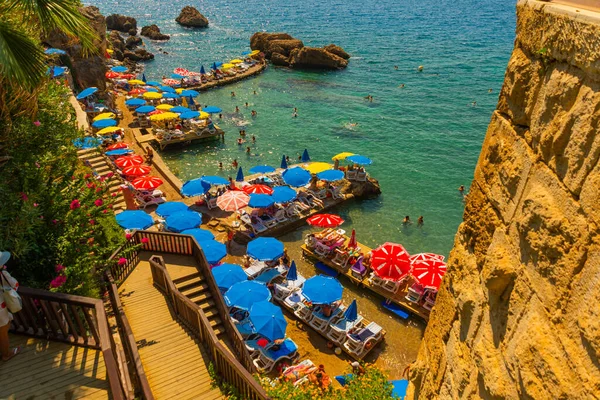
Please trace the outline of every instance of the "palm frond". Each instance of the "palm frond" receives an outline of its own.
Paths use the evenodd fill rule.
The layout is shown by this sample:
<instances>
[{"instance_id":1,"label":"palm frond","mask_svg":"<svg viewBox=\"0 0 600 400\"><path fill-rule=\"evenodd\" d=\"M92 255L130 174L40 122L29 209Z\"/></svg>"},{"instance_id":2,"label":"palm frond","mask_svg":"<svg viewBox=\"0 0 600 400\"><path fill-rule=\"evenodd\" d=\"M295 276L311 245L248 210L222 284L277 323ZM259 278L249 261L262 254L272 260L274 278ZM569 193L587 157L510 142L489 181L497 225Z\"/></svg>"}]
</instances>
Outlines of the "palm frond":
<instances>
[{"instance_id":1,"label":"palm frond","mask_svg":"<svg viewBox=\"0 0 600 400\"><path fill-rule=\"evenodd\" d=\"M38 20L40 29L45 35L56 29L57 29L71 36L78 38L85 52L94 52L98 50L94 47L94 42L97 38L90 25L88 20L79 12L80 0L8 0L9 4L9 9L23 12L25 21L29 18Z\"/></svg>"},{"instance_id":2,"label":"palm frond","mask_svg":"<svg viewBox=\"0 0 600 400\"><path fill-rule=\"evenodd\" d=\"M18 30L11 24L5 21L0 21L0 74L14 83L24 88L31 89L35 87L41 82L44 77L46 66L45 62L46 58L42 48L30 37Z\"/></svg>"}]
</instances>

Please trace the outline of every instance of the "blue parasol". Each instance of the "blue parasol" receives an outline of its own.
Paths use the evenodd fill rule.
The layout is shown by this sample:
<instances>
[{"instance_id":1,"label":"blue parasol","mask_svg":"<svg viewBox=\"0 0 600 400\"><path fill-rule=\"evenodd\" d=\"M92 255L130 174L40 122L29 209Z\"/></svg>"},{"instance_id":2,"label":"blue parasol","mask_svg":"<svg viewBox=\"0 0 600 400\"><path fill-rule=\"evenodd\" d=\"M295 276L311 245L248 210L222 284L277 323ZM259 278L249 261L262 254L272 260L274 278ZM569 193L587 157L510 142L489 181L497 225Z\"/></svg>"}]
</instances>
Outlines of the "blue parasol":
<instances>
[{"instance_id":1,"label":"blue parasol","mask_svg":"<svg viewBox=\"0 0 600 400\"><path fill-rule=\"evenodd\" d=\"M111 68L111 71L119 73L123 73L128 71L127 67L123 66L116 66Z\"/></svg>"},{"instance_id":2,"label":"blue parasol","mask_svg":"<svg viewBox=\"0 0 600 400\"><path fill-rule=\"evenodd\" d=\"M187 111L180 114L180 116L181 119L191 119L196 118L200 116L200 112L196 111Z\"/></svg>"},{"instance_id":3,"label":"blue parasol","mask_svg":"<svg viewBox=\"0 0 600 400\"><path fill-rule=\"evenodd\" d=\"M173 73L172 75L171 73L171 78L176 79L183 79L184 77L184 76L177 74Z\"/></svg>"},{"instance_id":4,"label":"blue parasol","mask_svg":"<svg viewBox=\"0 0 600 400\"><path fill-rule=\"evenodd\" d=\"M148 103L144 100L140 98L133 98L125 101L125 104L128 106L139 106L147 104Z\"/></svg>"},{"instance_id":5,"label":"blue parasol","mask_svg":"<svg viewBox=\"0 0 600 400\"><path fill-rule=\"evenodd\" d=\"M289 281L294 281L298 279L296 263L293 260L286 276L286 279Z\"/></svg>"},{"instance_id":6,"label":"blue parasol","mask_svg":"<svg viewBox=\"0 0 600 400\"><path fill-rule=\"evenodd\" d=\"M126 210L116 215L116 221L122 228L127 229L146 229L153 225L153 220L151 216L143 211L135 210L137 211L132 211Z\"/></svg>"},{"instance_id":7,"label":"blue parasol","mask_svg":"<svg viewBox=\"0 0 600 400\"><path fill-rule=\"evenodd\" d=\"M280 167L282 169L287 169L288 167L287 161L285 155L282 155L282 159Z\"/></svg>"},{"instance_id":8,"label":"blue parasol","mask_svg":"<svg viewBox=\"0 0 600 400\"><path fill-rule=\"evenodd\" d=\"M249 207L256 208L266 208L271 206L274 204L274 200L270 195L264 194L250 194L250 199L248 205Z\"/></svg>"},{"instance_id":9,"label":"blue parasol","mask_svg":"<svg viewBox=\"0 0 600 400\"><path fill-rule=\"evenodd\" d=\"M54 66L48 68L47 73L52 78L60 77L61 76L65 73L67 69L66 67Z\"/></svg>"},{"instance_id":10,"label":"blue parasol","mask_svg":"<svg viewBox=\"0 0 600 400\"><path fill-rule=\"evenodd\" d=\"M108 127L117 126L117 121L113 119L101 119L103 120L94 121L91 125L95 128L104 128Z\"/></svg>"},{"instance_id":11,"label":"blue parasol","mask_svg":"<svg viewBox=\"0 0 600 400\"><path fill-rule=\"evenodd\" d=\"M172 201L159 204L156 210L156 214L162 217L167 217L175 212L184 211L188 210L188 206L182 202Z\"/></svg>"},{"instance_id":12,"label":"blue parasol","mask_svg":"<svg viewBox=\"0 0 600 400\"><path fill-rule=\"evenodd\" d=\"M200 69L200 73L204 75L205 74L206 74L204 66L202 65Z\"/></svg>"},{"instance_id":13,"label":"blue parasol","mask_svg":"<svg viewBox=\"0 0 600 400\"><path fill-rule=\"evenodd\" d=\"M145 74L144 72L142 75L141 81L142 80L145 84L147 81Z\"/></svg>"},{"instance_id":14,"label":"blue parasol","mask_svg":"<svg viewBox=\"0 0 600 400\"><path fill-rule=\"evenodd\" d=\"M226 245L215 240L204 240L198 243L202 250L206 258L208 263L212 265L217 263L227 255Z\"/></svg>"},{"instance_id":15,"label":"blue parasol","mask_svg":"<svg viewBox=\"0 0 600 400\"><path fill-rule=\"evenodd\" d=\"M276 169L273 167L266 165L258 165L260 166L255 166L250 169L249 172L249 173L253 174L262 173L260 174L274 172Z\"/></svg>"},{"instance_id":16,"label":"blue parasol","mask_svg":"<svg viewBox=\"0 0 600 400\"><path fill-rule=\"evenodd\" d=\"M192 111L188 108L183 106L175 106L168 111L178 113L184 113Z\"/></svg>"},{"instance_id":17,"label":"blue parasol","mask_svg":"<svg viewBox=\"0 0 600 400\"><path fill-rule=\"evenodd\" d=\"M284 253L284 244L280 241L274 238L266 237L260 237L249 242L247 248L247 254L251 257L260 261L271 261L280 258Z\"/></svg>"},{"instance_id":18,"label":"blue parasol","mask_svg":"<svg viewBox=\"0 0 600 400\"><path fill-rule=\"evenodd\" d=\"M79 100L83 99L92 95L98 91L98 88L94 87L90 87L85 89L77 95L76 99Z\"/></svg>"},{"instance_id":19,"label":"blue parasol","mask_svg":"<svg viewBox=\"0 0 600 400\"><path fill-rule=\"evenodd\" d=\"M157 88L163 92L175 93L176 92L175 89L169 86L162 85Z\"/></svg>"},{"instance_id":20,"label":"blue parasol","mask_svg":"<svg viewBox=\"0 0 600 400\"><path fill-rule=\"evenodd\" d=\"M261 301L270 300L271 294L268 288L263 284L252 281L245 281L234 284L225 294L224 297L225 301L228 306L235 306L242 309L248 310L255 303Z\"/></svg>"},{"instance_id":21,"label":"blue parasol","mask_svg":"<svg viewBox=\"0 0 600 400\"><path fill-rule=\"evenodd\" d=\"M293 189L287 186L277 186L273 188L273 192L271 195L275 203L285 203L291 201L297 197L297 192Z\"/></svg>"},{"instance_id":22,"label":"blue parasol","mask_svg":"<svg viewBox=\"0 0 600 400\"><path fill-rule=\"evenodd\" d=\"M344 313L344 318L349 321L355 321L358 317L357 306L356 299L354 299L350 305L346 310Z\"/></svg>"},{"instance_id":23,"label":"blue parasol","mask_svg":"<svg viewBox=\"0 0 600 400\"><path fill-rule=\"evenodd\" d=\"M212 114L216 113L220 113L222 110L221 108L214 106L208 106L204 108L203 107L202 111Z\"/></svg>"},{"instance_id":24,"label":"blue parasol","mask_svg":"<svg viewBox=\"0 0 600 400\"><path fill-rule=\"evenodd\" d=\"M73 141L74 146L81 149L89 149L97 147L101 145L103 141L99 138L88 136L87 136L83 138L78 138Z\"/></svg>"},{"instance_id":25,"label":"blue parasol","mask_svg":"<svg viewBox=\"0 0 600 400\"><path fill-rule=\"evenodd\" d=\"M321 275L317 275L306 280L303 287L302 291L305 297L315 304L330 304L341 299L343 290L342 286L336 278Z\"/></svg>"},{"instance_id":26,"label":"blue parasol","mask_svg":"<svg viewBox=\"0 0 600 400\"><path fill-rule=\"evenodd\" d=\"M111 150L106 152L105 155L110 156L118 156L125 155L133 153L133 150L126 148L122 148L124 149L119 149Z\"/></svg>"},{"instance_id":27,"label":"blue parasol","mask_svg":"<svg viewBox=\"0 0 600 400\"><path fill-rule=\"evenodd\" d=\"M347 160L353 163L363 165L370 165L372 164L372 160L365 156L357 155L354 155L346 157L346 161Z\"/></svg>"},{"instance_id":28,"label":"blue parasol","mask_svg":"<svg viewBox=\"0 0 600 400\"><path fill-rule=\"evenodd\" d=\"M317 174L317 176L320 180L327 181L331 182L340 180L344 178L344 172L339 170L332 170L334 169L330 170L323 171Z\"/></svg>"},{"instance_id":29,"label":"blue parasol","mask_svg":"<svg viewBox=\"0 0 600 400\"><path fill-rule=\"evenodd\" d=\"M283 172L282 177L285 183L293 187L300 187L304 186L310 182L311 178L311 174L307 171L303 169L298 167L294 167L286 170Z\"/></svg>"},{"instance_id":30,"label":"blue parasol","mask_svg":"<svg viewBox=\"0 0 600 400\"><path fill-rule=\"evenodd\" d=\"M162 85L160 82L156 81L147 81L146 84L150 86L153 86L158 87Z\"/></svg>"},{"instance_id":31,"label":"blue parasol","mask_svg":"<svg viewBox=\"0 0 600 400\"><path fill-rule=\"evenodd\" d=\"M250 321L254 327L256 332L261 335L272 341L285 338L287 323L280 307L277 306L268 301L261 301L253 304L250 309L249 315Z\"/></svg>"},{"instance_id":32,"label":"blue parasol","mask_svg":"<svg viewBox=\"0 0 600 400\"><path fill-rule=\"evenodd\" d=\"M181 234L184 234L193 236L196 240L199 243L203 241L212 240L215 238L211 231L204 229L198 228L194 228L192 229L188 229L181 232Z\"/></svg>"},{"instance_id":33,"label":"blue parasol","mask_svg":"<svg viewBox=\"0 0 600 400\"><path fill-rule=\"evenodd\" d=\"M248 276L240 265L234 264L225 263L215 267L211 271L218 287L227 290L233 286L234 284L248 280Z\"/></svg>"},{"instance_id":34,"label":"blue parasol","mask_svg":"<svg viewBox=\"0 0 600 400\"><path fill-rule=\"evenodd\" d=\"M156 110L156 108L154 106L150 105L145 105L135 109L136 114L137 113L141 113L142 114L151 112Z\"/></svg>"},{"instance_id":35,"label":"blue parasol","mask_svg":"<svg viewBox=\"0 0 600 400\"><path fill-rule=\"evenodd\" d=\"M195 97L199 96L199 93L197 91L189 89L188 89L181 91L180 95L184 97Z\"/></svg>"},{"instance_id":36,"label":"blue parasol","mask_svg":"<svg viewBox=\"0 0 600 400\"><path fill-rule=\"evenodd\" d=\"M146 88L145 86L145 90L148 92L159 92L159 89L154 87L147 86Z\"/></svg>"},{"instance_id":37,"label":"blue parasol","mask_svg":"<svg viewBox=\"0 0 600 400\"><path fill-rule=\"evenodd\" d=\"M217 68L215 61L211 67L212 70L216 70Z\"/></svg>"},{"instance_id":38,"label":"blue parasol","mask_svg":"<svg viewBox=\"0 0 600 400\"><path fill-rule=\"evenodd\" d=\"M181 194L185 196L195 196L202 195L210 189L210 184L206 183L200 178L195 179L191 180L184 183L181 189Z\"/></svg>"},{"instance_id":39,"label":"blue parasol","mask_svg":"<svg viewBox=\"0 0 600 400\"><path fill-rule=\"evenodd\" d=\"M393 387L392 394L392 398L395 399L405 399L405 397L407 393L407 389L409 384L408 380L403 379L401 380L393 380L388 382L391 383Z\"/></svg>"},{"instance_id":40,"label":"blue parasol","mask_svg":"<svg viewBox=\"0 0 600 400\"><path fill-rule=\"evenodd\" d=\"M49 48L44 51L44 53L47 55L65 55L66 53L65 51L60 49L54 48Z\"/></svg>"},{"instance_id":41,"label":"blue parasol","mask_svg":"<svg viewBox=\"0 0 600 400\"><path fill-rule=\"evenodd\" d=\"M238 182L244 182L244 176L242 168L243 167L239 167L236 178L237 183Z\"/></svg>"},{"instance_id":42,"label":"blue parasol","mask_svg":"<svg viewBox=\"0 0 600 400\"><path fill-rule=\"evenodd\" d=\"M163 98L168 99L177 99L181 97L178 94L169 92L163 92Z\"/></svg>"},{"instance_id":43,"label":"blue parasol","mask_svg":"<svg viewBox=\"0 0 600 400\"><path fill-rule=\"evenodd\" d=\"M169 231L178 233L184 230L188 229L192 229L198 227L202 222L202 215L197 212L186 210L188 211L181 211L175 212L167 217L165 221L165 228Z\"/></svg>"},{"instance_id":44,"label":"blue parasol","mask_svg":"<svg viewBox=\"0 0 600 400\"><path fill-rule=\"evenodd\" d=\"M302 162L306 162L310 161L310 159L307 149L305 149L302 155L301 160Z\"/></svg>"},{"instance_id":45,"label":"blue parasol","mask_svg":"<svg viewBox=\"0 0 600 400\"><path fill-rule=\"evenodd\" d=\"M216 176L202 176L201 179L206 183L210 185L228 185L230 182L226 179L222 177Z\"/></svg>"}]
</instances>

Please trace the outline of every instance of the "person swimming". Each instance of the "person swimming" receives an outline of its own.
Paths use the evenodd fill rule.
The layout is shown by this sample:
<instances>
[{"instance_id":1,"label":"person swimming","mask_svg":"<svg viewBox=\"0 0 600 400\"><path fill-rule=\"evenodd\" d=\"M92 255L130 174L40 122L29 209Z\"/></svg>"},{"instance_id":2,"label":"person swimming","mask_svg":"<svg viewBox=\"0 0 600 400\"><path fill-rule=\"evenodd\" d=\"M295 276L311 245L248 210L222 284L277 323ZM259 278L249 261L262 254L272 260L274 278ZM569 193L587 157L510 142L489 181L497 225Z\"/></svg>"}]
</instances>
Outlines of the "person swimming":
<instances>
[{"instance_id":1,"label":"person swimming","mask_svg":"<svg viewBox=\"0 0 600 400\"><path fill-rule=\"evenodd\" d=\"M235 108L235 113L239 113L240 111L239 107L237 105Z\"/></svg>"},{"instance_id":2,"label":"person swimming","mask_svg":"<svg viewBox=\"0 0 600 400\"><path fill-rule=\"evenodd\" d=\"M231 97L235 97L236 96L234 91L231 92Z\"/></svg>"},{"instance_id":3,"label":"person swimming","mask_svg":"<svg viewBox=\"0 0 600 400\"><path fill-rule=\"evenodd\" d=\"M400 83L399 88L405 88L405 84L401 84Z\"/></svg>"},{"instance_id":4,"label":"person swimming","mask_svg":"<svg viewBox=\"0 0 600 400\"><path fill-rule=\"evenodd\" d=\"M219 169L223 169L223 163L221 162L219 162L218 167Z\"/></svg>"},{"instance_id":5,"label":"person swimming","mask_svg":"<svg viewBox=\"0 0 600 400\"><path fill-rule=\"evenodd\" d=\"M253 92L254 95L257 95L257 93L255 89Z\"/></svg>"},{"instance_id":6,"label":"person swimming","mask_svg":"<svg viewBox=\"0 0 600 400\"><path fill-rule=\"evenodd\" d=\"M257 112L254 110L251 111L251 116L254 117L256 117L257 116Z\"/></svg>"},{"instance_id":7,"label":"person swimming","mask_svg":"<svg viewBox=\"0 0 600 400\"><path fill-rule=\"evenodd\" d=\"M219 113L219 119L222 119L223 118L223 114L221 113Z\"/></svg>"},{"instance_id":8,"label":"person swimming","mask_svg":"<svg viewBox=\"0 0 600 400\"><path fill-rule=\"evenodd\" d=\"M246 153L249 154L250 154L251 150L251 149L248 145L246 148Z\"/></svg>"},{"instance_id":9,"label":"person swimming","mask_svg":"<svg viewBox=\"0 0 600 400\"><path fill-rule=\"evenodd\" d=\"M407 225L412 224L412 221L411 221L409 216L407 214L403 220L403 225Z\"/></svg>"},{"instance_id":10,"label":"person swimming","mask_svg":"<svg viewBox=\"0 0 600 400\"><path fill-rule=\"evenodd\" d=\"M255 143L256 141L256 139L255 135L252 135L252 142Z\"/></svg>"},{"instance_id":11,"label":"person swimming","mask_svg":"<svg viewBox=\"0 0 600 400\"><path fill-rule=\"evenodd\" d=\"M232 163L233 168L238 168L238 164L237 159L234 159Z\"/></svg>"},{"instance_id":12,"label":"person swimming","mask_svg":"<svg viewBox=\"0 0 600 400\"><path fill-rule=\"evenodd\" d=\"M245 107L248 107L249 105L249 103L247 102L245 102Z\"/></svg>"},{"instance_id":13,"label":"person swimming","mask_svg":"<svg viewBox=\"0 0 600 400\"><path fill-rule=\"evenodd\" d=\"M417 226L423 226L424 222L424 218L423 216L419 216L418 220L417 221Z\"/></svg>"},{"instance_id":14,"label":"person swimming","mask_svg":"<svg viewBox=\"0 0 600 400\"><path fill-rule=\"evenodd\" d=\"M244 130L240 130L239 132L240 136L244 137L245 135L246 137L246 131Z\"/></svg>"},{"instance_id":15,"label":"person swimming","mask_svg":"<svg viewBox=\"0 0 600 400\"><path fill-rule=\"evenodd\" d=\"M240 145L242 145L244 143L244 139L240 138L237 139L237 144Z\"/></svg>"},{"instance_id":16,"label":"person swimming","mask_svg":"<svg viewBox=\"0 0 600 400\"><path fill-rule=\"evenodd\" d=\"M458 191L462 194L464 194L465 190L465 186L464 185L460 185L460 188L459 186Z\"/></svg>"}]
</instances>

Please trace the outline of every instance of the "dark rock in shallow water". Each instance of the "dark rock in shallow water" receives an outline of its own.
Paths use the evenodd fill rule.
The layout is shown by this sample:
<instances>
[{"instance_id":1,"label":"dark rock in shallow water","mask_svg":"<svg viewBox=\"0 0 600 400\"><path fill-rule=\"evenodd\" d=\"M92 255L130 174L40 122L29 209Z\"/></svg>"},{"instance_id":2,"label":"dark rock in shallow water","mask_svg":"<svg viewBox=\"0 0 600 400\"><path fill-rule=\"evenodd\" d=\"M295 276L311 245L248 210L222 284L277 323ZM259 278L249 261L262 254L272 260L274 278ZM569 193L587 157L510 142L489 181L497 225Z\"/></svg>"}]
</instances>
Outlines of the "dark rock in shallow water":
<instances>
[{"instance_id":1,"label":"dark rock in shallow water","mask_svg":"<svg viewBox=\"0 0 600 400\"><path fill-rule=\"evenodd\" d=\"M323 49L344 59L347 60L351 57L350 56L343 48L334 44L330 44L328 45L323 47Z\"/></svg>"},{"instance_id":2,"label":"dark rock in shallow water","mask_svg":"<svg viewBox=\"0 0 600 400\"><path fill-rule=\"evenodd\" d=\"M284 54L277 53L273 53L271 56L271 61L273 65L282 66L289 66L288 57L283 55Z\"/></svg>"},{"instance_id":3,"label":"dark rock in shallow water","mask_svg":"<svg viewBox=\"0 0 600 400\"><path fill-rule=\"evenodd\" d=\"M153 54L142 48L138 48L133 51L127 49L124 53L124 57L132 61L146 61L154 59L154 54Z\"/></svg>"},{"instance_id":4,"label":"dark rock in shallow water","mask_svg":"<svg viewBox=\"0 0 600 400\"><path fill-rule=\"evenodd\" d=\"M286 57L288 57L291 51L295 48L300 48L304 46L302 42L285 33L272 33L256 32L250 39L252 50L258 50L264 53L266 58L271 58L272 54L277 53Z\"/></svg>"},{"instance_id":5,"label":"dark rock in shallow water","mask_svg":"<svg viewBox=\"0 0 600 400\"><path fill-rule=\"evenodd\" d=\"M131 34L132 30L134 35L137 33L137 22L135 18L122 15L118 14L112 14L106 18L106 25L108 30L116 30L122 32Z\"/></svg>"},{"instance_id":6,"label":"dark rock in shallow water","mask_svg":"<svg viewBox=\"0 0 600 400\"><path fill-rule=\"evenodd\" d=\"M339 69L347 67L348 61L334 54L329 52L322 48L302 47L304 48L293 50L289 58L289 63L292 68L305 68L328 69Z\"/></svg>"},{"instance_id":7,"label":"dark rock in shallow water","mask_svg":"<svg viewBox=\"0 0 600 400\"><path fill-rule=\"evenodd\" d=\"M127 38L125 42L125 47L128 49L133 49L143 44L143 40L140 37L136 36L131 36Z\"/></svg>"},{"instance_id":8,"label":"dark rock in shallow water","mask_svg":"<svg viewBox=\"0 0 600 400\"><path fill-rule=\"evenodd\" d=\"M155 24L151 25L142 27L141 31L141 35L149 38L153 40L166 40L170 39L170 36L165 34L161 33L160 28Z\"/></svg>"},{"instance_id":9,"label":"dark rock in shallow water","mask_svg":"<svg viewBox=\"0 0 600 400\"><path fill-rule=\"evenodd\" d=\"M185 6L181 11L179 15L175 20L181 25L189 27L208 27L209 23L208 19L203 15L195 8L190 6Z\"/></svg>"}]
</instances>

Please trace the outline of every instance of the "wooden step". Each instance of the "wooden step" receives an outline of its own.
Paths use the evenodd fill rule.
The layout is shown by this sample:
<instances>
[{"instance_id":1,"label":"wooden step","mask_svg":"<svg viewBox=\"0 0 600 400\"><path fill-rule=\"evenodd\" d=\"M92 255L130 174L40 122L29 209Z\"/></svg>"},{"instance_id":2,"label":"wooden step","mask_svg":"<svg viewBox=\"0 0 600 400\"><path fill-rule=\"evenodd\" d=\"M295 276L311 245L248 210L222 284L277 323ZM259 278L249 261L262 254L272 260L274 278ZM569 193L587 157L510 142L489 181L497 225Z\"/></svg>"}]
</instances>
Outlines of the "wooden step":
<instances>
[{"instance_id":1,"label":"wooden step","mask_svg":"<svg viewBox=\"0 0 600 400\"><path fill-rule=\"evenodd\" d=\"M203 311L205 311L211 308L215 307L215 302L212 298L204 301L196 302L195 303L200 306Z\"/></svg>"},{"instance_id":2,"label":"wooden step","mask_svg":"<svg viewBox=\"0 0 600 400\"><path fill-rule=\"evenodd\" d=\"M212 299L211 292L207 291L203 291L193 296L189 295L187 297L196 304L201 306L202 303Z\"/></svg>"},{"instance_id":3,"label":"wooden step","mask_svg":"<svg viewBox=\"0 0 600 400\"><path fill-rule=\"evenodd\" d=\"M206 285L203 278L198 275L192 279L181 285L176 285L179 291L184 294L192 289L195 289L201 286Z\"/></svg>"},{"instance_id":4,"label":"wooden step","mask_svg":"<svg viewBox=\"0 0 600 400\"><path fill-rule=\"evenodd\" d=\"M212 297L207 284L203 283L198 283L193 287L185 291L185 292L180 290L184 295L192 300L204 294L209 298Z\"/></svg>"},{"instance_id":5,"label":"wooden step","mask_svg":"<svg viewBox=\"0 0 600 400\"><path fill-rule=\"evenodd\" d=\"M192 273L194 274L187 275L173 280L173 283L176 285L180 285L178 284L183 283L193 279L197 277L201 277L199 273Z\"/></svg>"},{"instance_id":6,"label":"wooden step","mask_svg":"<svg viewBox=\"0 0 600 400\"><path fill-rule=\"evenodd\" d=\"M218 318L219 316L219 314L217 308L213 306L210 306L205 309L203 307L202 310L207 317L208 318L210 319L214 317L214 318Z\"/></svg>"}]
</instances>

